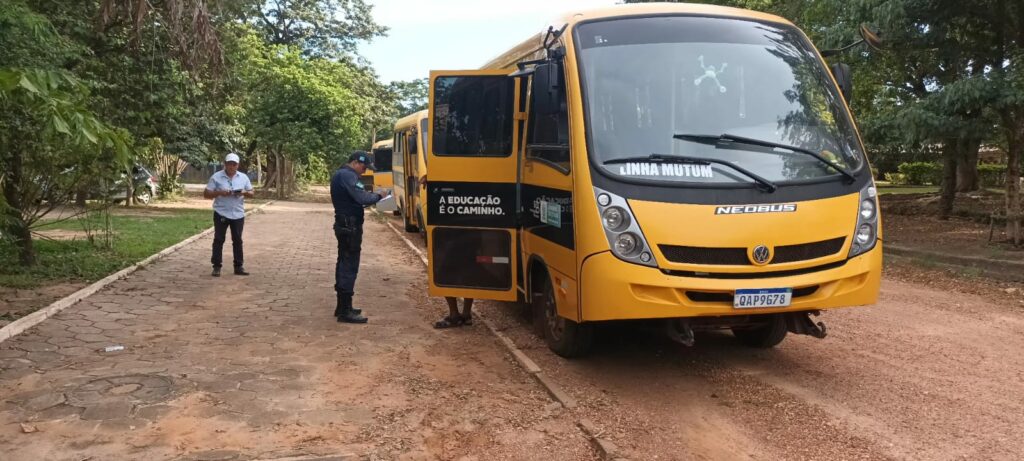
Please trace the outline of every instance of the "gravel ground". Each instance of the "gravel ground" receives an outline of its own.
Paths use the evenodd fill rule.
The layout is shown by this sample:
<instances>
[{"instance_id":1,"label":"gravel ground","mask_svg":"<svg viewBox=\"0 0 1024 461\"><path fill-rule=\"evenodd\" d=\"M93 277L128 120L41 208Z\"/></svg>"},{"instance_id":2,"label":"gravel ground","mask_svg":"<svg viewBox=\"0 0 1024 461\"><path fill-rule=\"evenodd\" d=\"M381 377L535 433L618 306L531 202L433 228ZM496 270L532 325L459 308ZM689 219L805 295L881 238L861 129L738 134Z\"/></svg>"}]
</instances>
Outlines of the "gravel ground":
<instances>
[{"instance_id":1,"label":"gravel ground","mask_svg":"<svg viewBox=\"0 0 1024 461\"><path fill-rule=\"evenodd\" d=\"M820 317L830 328L825 340L793 335L772 351L741 348L728 333L698 335L696 347L688 348L667 341L653 326L626 322L602 328L594 354L586 358L569 361L552 354L534 333L520 305L482 301L479 308L581 404L574 414L594 420L605 437L619 446L623 456L636 459L1019 459L1023 452L1024 410L1024 297L1019 286L923 267L901 260L888 263L880 301L876 306L831 311Z\"/></svg>"}]
</instances>

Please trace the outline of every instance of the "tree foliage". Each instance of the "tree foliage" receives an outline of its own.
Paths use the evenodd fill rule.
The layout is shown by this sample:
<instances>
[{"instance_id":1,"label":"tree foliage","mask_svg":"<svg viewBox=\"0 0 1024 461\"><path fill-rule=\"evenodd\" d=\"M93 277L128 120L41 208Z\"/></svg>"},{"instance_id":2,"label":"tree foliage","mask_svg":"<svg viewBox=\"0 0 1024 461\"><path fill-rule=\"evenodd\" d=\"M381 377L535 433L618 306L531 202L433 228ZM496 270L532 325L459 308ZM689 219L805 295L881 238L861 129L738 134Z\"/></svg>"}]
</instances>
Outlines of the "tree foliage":
<instances>
[{"instance_id":1,"label":"tree foliage","mask_svg":"<svg viewBox=\"0 0 1024 461\"><path fill-rule=\"evenodd\" d=\"M0 40L0 61L8 65L0 68L0 166L3 172L0 181L3 191L0 207L4 217L0 222L0 232L18 245L21 262L30 266L35 260L31 229L39 219L67 200L87 179L110 176L126 164L130 153L127 134L104 123L88 108L89 94L87 86L77 77L63 68L78 50L56 31L46 18L31 11L22 1L4 0L0 5L0 27L6 32Z\"/></svg>"},{"instance_id":2,"label":"tree foliage","mask_svg":"<svg viewBox=\"0 0 1024 461\"><path fill-rule=\"evenodd\" d=\"M340 58L355 53L357 44L383 35L387 29L374 21L372 17L372 6L364 0L268 0L255 2L242 10L246 21L257 29L268 44L298 47L304 54L317 57Z\"/></svg>"}]
</instances>

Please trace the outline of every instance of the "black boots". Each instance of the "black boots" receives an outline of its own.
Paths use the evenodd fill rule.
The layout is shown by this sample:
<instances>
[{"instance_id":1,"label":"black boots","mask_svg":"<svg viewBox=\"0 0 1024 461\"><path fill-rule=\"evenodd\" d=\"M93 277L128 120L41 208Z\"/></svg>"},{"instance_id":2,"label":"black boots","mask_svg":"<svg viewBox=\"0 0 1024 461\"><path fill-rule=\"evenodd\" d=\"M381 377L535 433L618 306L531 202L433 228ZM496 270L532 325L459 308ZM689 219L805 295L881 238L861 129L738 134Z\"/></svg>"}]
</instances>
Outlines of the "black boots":
<instances>
[{"instance_id":1,"label":"black boots","mask_svg":"<svg viewBox=\"0 0 1024 461\"><path fill-rule=\"evenodd\" d=\"M354 309L352 306L352 294L337 294L337 306L335 310L335 315L338 322L347 323L367 323L368 319L360 315L362 310L358 309Z\"/></svg>"}]
</instances>

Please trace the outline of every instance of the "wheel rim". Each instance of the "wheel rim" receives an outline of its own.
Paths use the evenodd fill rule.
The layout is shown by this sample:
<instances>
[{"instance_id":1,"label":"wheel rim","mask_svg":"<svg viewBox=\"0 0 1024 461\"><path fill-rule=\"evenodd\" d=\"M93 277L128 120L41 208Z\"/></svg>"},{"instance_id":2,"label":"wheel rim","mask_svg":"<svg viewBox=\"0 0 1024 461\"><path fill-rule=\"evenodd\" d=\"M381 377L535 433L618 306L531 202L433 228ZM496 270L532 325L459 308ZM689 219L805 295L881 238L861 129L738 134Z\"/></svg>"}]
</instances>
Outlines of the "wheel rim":
<instances>
[{"instance_id":1,"label":"wheel rim","mask_svg":"<svg viewBox=\"0 0 1024 461\"><path fill-rule=\"evenodd\" d=\"M546 293L545 300L544 312L548 331L554 341L558 342L562 338L565 328L565 321L562 317L558 316L553 291L549 288Z\"/></svg>"},{"instance_id":2,"label":"wheel rim","mask_svg":"<svg viewBox=\"0 0 1024 461\"><path fill-rule=\"evenodd\" d=\"M151 197L149 193L147 192L143 192L136 197L137 200L144 204L149 204Z\"/></svg>"}]
</instances>

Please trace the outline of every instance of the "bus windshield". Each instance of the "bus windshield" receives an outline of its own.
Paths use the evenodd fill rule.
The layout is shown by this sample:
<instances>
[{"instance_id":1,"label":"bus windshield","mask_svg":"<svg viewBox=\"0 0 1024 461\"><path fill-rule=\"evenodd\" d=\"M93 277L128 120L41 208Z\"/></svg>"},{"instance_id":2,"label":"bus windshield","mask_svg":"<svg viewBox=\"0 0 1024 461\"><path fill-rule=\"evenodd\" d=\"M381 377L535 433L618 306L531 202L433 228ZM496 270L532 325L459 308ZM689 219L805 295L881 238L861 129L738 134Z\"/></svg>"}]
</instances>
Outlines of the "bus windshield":
<instances>
[{"instance_id":1,"label":"bus windshield","mask_svg":"<svg viewBox=\"0 0 1024 461\"><path fill-rule=\"evenodd\" d=\"M835 85L805 37L796 28L738 19L678 16L665 16L609 20L582 24L575 30L585 98L590 154L596 165L612 175L652 181L705 184L751 182L749 175L740 174L728 165L736 165L774 183L840 176L835 166L848 172L859 170L864 163L862 149ZM709 162L660 162L655 160L672 156L713 159ZM770 145L790 145L806 152L775 148ZM758 143L728 141L737 138L762 141Z\"/></svg>"}]
</instances>

